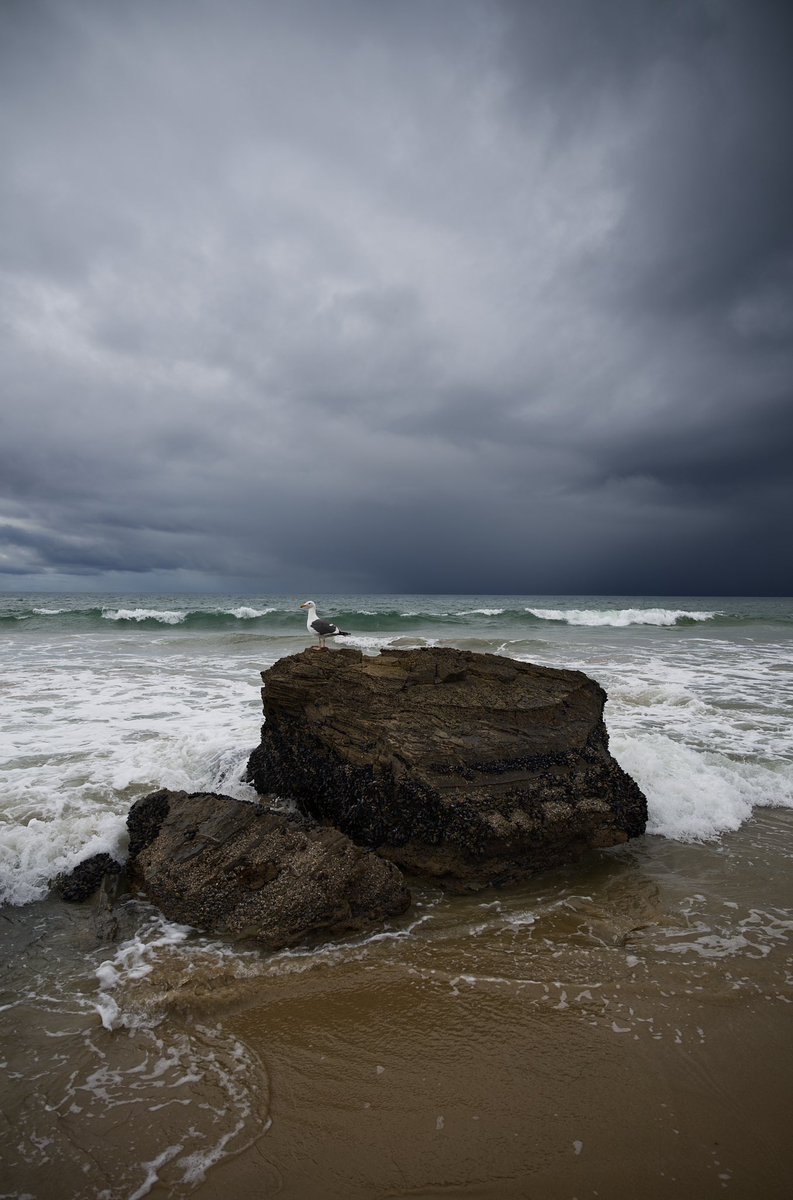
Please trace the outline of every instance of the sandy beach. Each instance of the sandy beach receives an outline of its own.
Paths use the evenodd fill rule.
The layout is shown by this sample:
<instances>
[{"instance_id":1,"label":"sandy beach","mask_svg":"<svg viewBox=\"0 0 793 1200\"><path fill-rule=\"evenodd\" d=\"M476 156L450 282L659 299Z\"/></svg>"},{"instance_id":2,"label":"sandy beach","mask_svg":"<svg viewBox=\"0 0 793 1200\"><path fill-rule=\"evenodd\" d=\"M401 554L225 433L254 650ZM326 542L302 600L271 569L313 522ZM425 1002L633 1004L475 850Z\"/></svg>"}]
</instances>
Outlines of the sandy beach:
<instances>
[{"instance_id":1,"label":"sandy beach","mask_svg":"<svg viewBox=\"0 0 793 1200\"><path fill-rule=\"evenodd\" d=\"M723 842L722 852L650 838L523 886L459 898L418 890L416 909L379 937L269 956L249 949L220 961L212 951L184 943L125 983L126 1028L92 1028L89 1041L105 1058L104 1074L85 1068L73 1043L60 1083L56 1065L40 1097L14 1109L13 1069L5 1082L6 1146L57 1107L60 1119L53 1135L61 1150L36 1170L17 1160L5 1178L13 1193L76 1196L193 1195L208 1200L234 1195L306 1200L384 1197L651 1197L784 1197L789 1190L793 1050L787 922L777 916L786 897L793 813L766 811ZM163 1103L169 1057L190 1034L217 1039L173 1094L185 1099ZM226 1139L215 1155L191 1160L203 1177L186 1183L176 1161L188 1122L203 1118L208 1143L223 1129ZM161 1060L143 1079L134 1061L156 1015ZM82 1071L93 1108L59 1102L60 1088ZM28 1056L34 1046L45 1056L51 1030L30 1024L18 1027ZM108 1065L123 1087L114 1100ZM128 1103L137 1071L138 1105ZM68 936L74 949L79 920Z\"/></svg>"},{"instance_id":2,"label":"sandy beach","mask_svg":"<svg viewBox=\"0 0 793 1200\"><path fill-rule=\"evenodd\" d=\"M352 963L270 981L264 1002L232 1017L231 1025L268 1065L270 1129L251 1150L222 1166L200 1194L213 1199L233 1192L318 1200L322 1197L556 1198L782 1197L788 1195L793 1166L788 1120L793 1100L793 1029L783 961L748 947L740 963L695 953L648 953L648 944L672 930L672 895L663 878L672 863L652 850L631 854L617 884L606 866L574 883L594 893L588 917L574 904L557 923L554 938L526 949L501 947L495 930L476 949L453 936L428 951L381 963ZM749 840L768 845L793 831L791 814L762 816ZM760 908L790 895L782 860L767 878L752 899ZM651 917L656 918L631 934L620 928L631 919ZM727 856L738 854L747 834L728 839ZM454 902L473 917L482 901ZM688 869L696 872L699 851L691 850ZM461 935L459 912L449 920Z\"/></svg>"}]
</instances>

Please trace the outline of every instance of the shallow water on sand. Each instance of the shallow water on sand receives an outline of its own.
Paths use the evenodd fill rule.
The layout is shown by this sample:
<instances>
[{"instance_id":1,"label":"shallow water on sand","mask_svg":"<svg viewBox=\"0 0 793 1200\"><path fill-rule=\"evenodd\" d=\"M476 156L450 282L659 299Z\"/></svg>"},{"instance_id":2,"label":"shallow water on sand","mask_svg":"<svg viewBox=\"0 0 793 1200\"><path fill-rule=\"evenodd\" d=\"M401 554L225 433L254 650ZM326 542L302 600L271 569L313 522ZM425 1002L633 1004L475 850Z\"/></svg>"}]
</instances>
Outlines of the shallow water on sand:
<instances>
[{"instance_id":1,"label":"shallow water on sand","mask_svg":"<svg viewBox=\"0 0 793 1200\"><path fill-rule=\"evenodd\" d=\"M793 813L769 810L724 840L718 850L651 837L517 887L459 898L417 888L414 908L380 935L271 955L212 942L138 908L136 934L115 946L95 947L87 910L44 903L9 912L6 967L3 1159L6 1194L133 1197L168 1194L326 1196L557 1196L787 1195L793 1045L791 1037L790 866Z\"/></svg>"}]
</instances>

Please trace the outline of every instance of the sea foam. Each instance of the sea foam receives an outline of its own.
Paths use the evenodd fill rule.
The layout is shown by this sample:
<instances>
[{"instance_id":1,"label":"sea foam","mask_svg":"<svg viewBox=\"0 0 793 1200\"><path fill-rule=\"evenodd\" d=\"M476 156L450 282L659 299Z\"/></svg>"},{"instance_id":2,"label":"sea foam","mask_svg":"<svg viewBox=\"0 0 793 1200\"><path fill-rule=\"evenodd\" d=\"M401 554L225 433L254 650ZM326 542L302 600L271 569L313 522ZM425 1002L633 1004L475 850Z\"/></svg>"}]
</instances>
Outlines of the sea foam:
<instances>
[{"instance_id":1,"label":"sea foam","mask_svg":"<svg viewBox=\"0 0 793 1200\"><path fill-rule=\"evenodd\" d=\"M777 769L758 763L734 761L723 754L695 749L663 734L646 732L639 734L618 733L611 738L611 750L625 770L634 777L648 798L648 833L686 842L713 840L723 833L736 830L750 817L754 807L793 807L793 767L788 763L780 763Z\"/></svg>"},{"instance_id":2,"label":"sea foam","mask_svg":"<svg viewBox=\"0 0 793 1200\"><path fill-rule=\"evenodd\" d=\"M599 626L624 627L635 625L672 626L684 621L701 622L713 619L717 614L713 612L658 608L646 609L636 608L614 609L547 609L529 607L525 611L542 620L566 623L572 625L595 627Z\"/></svg>"},{"instance_id":3,"label":"sea foam","mask_svg":"<svg viewBox=\"0 0 793 1200\"><path fill-rule=\"evenodd\" d=\"M242 606L232 609L225 609L221 611L225 614L241 620L252 620L277 611L275 607L267 607L263 609L258 609L246 606Z\"/></svg>"},{"instance_id":4,"label":"sea foam","mask_svg":"<svg viewBox=\"0 0 793 1200\"><path fill-rule=\"evenodd\" d=\"M47 657L41 664L32 662L4 680L9 717L0 731L0 761L0 865L0 900L18 905L44 898L53 879L99 851L123 860L126 850L126 818L130 805L140 796L161 786L190 791L221 791L242 800L255 796L243 777L248 755L258 736L260 708L253 668L246 669L241 682L227 659L171 659L168 665L117 660L95 651L90 642L81 643L86 657Z\"/></svg>"},{"instance_id":5,"label":"sea foam","mask_svg":"<svg viewBox=\"0 0 793 1200\"><path fill-rule=\"evenodd\" d=\"M42 818L31 818L24 823L7 825L0 830L0 904L22 905L42 898L47 894L51 881L74 868L81 861L96 854L105 853L118 860L125 858L127 841L125 815L105 811L93 811L86 805L84 811L69 810L56 814L51 811Z\"/></svg>"},{"instance_id":6,"label":"sea foam","mask_svg":"<svg viewBox=\"0 0 793 1200\"><path fill-rule=\"evenodd\" d=\"M118 621L131 621L140 622L146 620L151 620L170 625L180 624L184 621L187 614L183 611L148 609L139 608L135 609L120 609L114 610L108 609L102 610L102 617L107 620Z\"/></svg>"}]
</instances>

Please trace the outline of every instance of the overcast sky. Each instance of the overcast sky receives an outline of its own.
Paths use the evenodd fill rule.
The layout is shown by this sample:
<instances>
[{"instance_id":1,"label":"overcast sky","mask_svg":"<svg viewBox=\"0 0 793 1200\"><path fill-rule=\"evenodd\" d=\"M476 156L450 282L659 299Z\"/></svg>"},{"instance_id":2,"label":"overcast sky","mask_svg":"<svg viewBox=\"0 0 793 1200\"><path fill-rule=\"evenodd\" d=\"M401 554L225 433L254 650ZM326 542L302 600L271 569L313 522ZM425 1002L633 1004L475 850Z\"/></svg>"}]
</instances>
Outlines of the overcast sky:
<instances>
[{"instance_id":1,"label":"overcast sky","mask_svg":"<svg viewBox=\"0 0 793 1200\"><path fill-rule=\"evenodd\" d=\"M749 0L0 0L0 588L531 593L793 593L793 3Z\"/></svg>"}]
</instances>

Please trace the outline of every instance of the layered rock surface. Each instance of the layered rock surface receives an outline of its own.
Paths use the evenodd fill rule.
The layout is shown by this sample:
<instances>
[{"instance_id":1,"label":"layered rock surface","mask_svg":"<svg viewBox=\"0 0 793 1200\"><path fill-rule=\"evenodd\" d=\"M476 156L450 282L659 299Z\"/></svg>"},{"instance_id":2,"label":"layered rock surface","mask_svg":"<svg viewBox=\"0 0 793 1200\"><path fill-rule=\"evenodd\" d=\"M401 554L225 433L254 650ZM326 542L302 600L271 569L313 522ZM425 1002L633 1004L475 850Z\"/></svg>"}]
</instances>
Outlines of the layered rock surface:
<instances>
[{"instance_id":1,"label":"layered rock surface","mask_svg":"<svg viewBox=\"0 0 793 1200\"><path fill-rule=\"evenodd\" d=\"M280 660L262 675L265 720L261 743L249 760L249 776L259 792L295 797L306 812L333 824L361 845L373 848L407 870L461 890L510 881L579 856L586 848L612 846L645 832L647 802L638 787L610 755L603 715L605 692L581 672L542 667L496 656L443 648L406 651L387 650L375 658L347 649L324 653L309 651Z\"/></svg>"},{"instance_id":2,"label":"layered rock surface","mask_svg":"<svg viewBox=\"0 0 793 1200\"><path fill-rule=\"evenodd\" d=\"M188 793L160 790L137 801L128 815L130 846L127 872L131 886L139 889L169 918L215 934L255 938L269 949L279 949L315 934L337 934L367 928L405 910L411 901L402 876L394 865L359 847L336 829L320 826L308 819L211 793Z\"/></svg>"}]
</instances>

